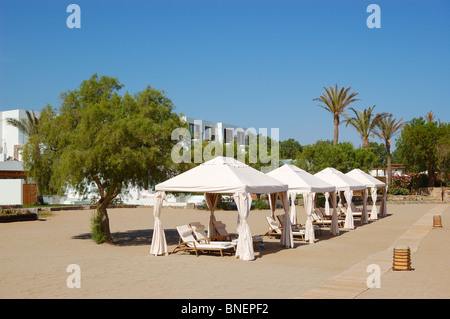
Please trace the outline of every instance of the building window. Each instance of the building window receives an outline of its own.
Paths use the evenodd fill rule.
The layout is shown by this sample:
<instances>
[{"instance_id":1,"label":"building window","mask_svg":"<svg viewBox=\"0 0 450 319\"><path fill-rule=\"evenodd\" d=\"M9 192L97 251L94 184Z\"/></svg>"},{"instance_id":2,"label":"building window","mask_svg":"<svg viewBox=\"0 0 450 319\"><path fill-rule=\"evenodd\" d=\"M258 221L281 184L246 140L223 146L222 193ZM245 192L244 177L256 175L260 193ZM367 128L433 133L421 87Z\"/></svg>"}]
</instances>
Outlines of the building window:
<instances>
[{"instance_id":1,"label":"building window","mask_svg":"<svg viewBox=\"0 0 450 319\"><path fill-rule=\"evenodd\" d=\"M189 128L192 140L193 139L198 139L200 136L201 131L200 129L200 125L196 124L189 123Z\"/></svg>"},{"instance_id":2,"label":"building window","mask_svg":"<svg viewBox=\"0 0 450 319\"><path fill-rule=\"evenodd\" d=\"M237 131L237 144L240 145L245 145L245 143L244 132L240 131Z\"/></svg>"},{"instance_id":3,"label":"building window","mask_svg":"<svg viewBox=\"0 0 450 319\"><path fill-rule=\"evenodd\" d=\"M229 143L233 141L234 137L233 135L233 131L234 130L230 129L225 128L224 131L224 141L225 143Z\"/></svg>"},{"instance_id":4,"label":"building window","mask_svg":"<svg viewBox=\"0 0 450 319\"><path fill-rule=\"evenodd\" d=\"M215 139L215 134L214 127L205 126L205 134L204 139L207 141L214 141Z\"/></svg>"}]
</instances>

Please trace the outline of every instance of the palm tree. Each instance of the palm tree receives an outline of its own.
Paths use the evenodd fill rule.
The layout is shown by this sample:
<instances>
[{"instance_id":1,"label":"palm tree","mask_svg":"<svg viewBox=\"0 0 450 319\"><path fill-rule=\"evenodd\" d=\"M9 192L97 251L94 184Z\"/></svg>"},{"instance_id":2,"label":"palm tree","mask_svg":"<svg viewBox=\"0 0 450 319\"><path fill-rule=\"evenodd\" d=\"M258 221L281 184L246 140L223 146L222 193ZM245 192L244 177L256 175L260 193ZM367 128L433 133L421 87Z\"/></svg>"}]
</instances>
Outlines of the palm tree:
<instances>
[{"instance_id":1,"label":"palm tree","mask_svg":"<svg viewBox=\"0 0 450 319\"><path fill-rule=\"evenodd\" d=\"M38 129L39 119L35 114L34 111L31 112L27 110L26 111L27 118L23 118L19 120L12 118L7 118L6 121L8 124L13 126L17 128L24 133L29 137L33 135L38 133Z\"/></svg>"},{"instance_id":2,"label":"palm tree","mask_svg":"<svg viewBox=\"0 0 450 319\"><path fill-rule=\"evenodd\" d=\"M403 121L403 117L399 120L393 119L393 114L389 114L384 117L378 122L374 132L380 139L384 141L386 149L387 173L386 179L386 183L388 186L391 182L392 167L391 166L391 155L390 151L391 145L391 139L402 129L404 124Z\"/></svg>"},{"instance_id":3,"label":"palm tree","mask_svg":"<svg viewBox=\"0 0 450 319\"><path fill-rule=\"evenodd\" d=\"M318 101L322 103L318 105L328 111L333 115L334 123L334 145L338 144L338 128L341 115L345 114L345 108L352 103L360 99L355 98L359 93L352 92L349 94L351 87L338 89L337 84L334 85L336 86L328 88L324 87L325 92L318 98L313 99L313 101Z\"/></svg>"},{"instance_id":4,"label":"palm tree","mask_svg":"<svg viewBox=\"0 0 450 319\"><path fill-rule=\"evenodd\" d=\"M387 113L373 114L375 105L371 107L362 111L358 111L351 107L350 108L354 113L356 117L349 117L345 120L346 126L352 125L362 137L363 147L365 149L369 147L369 137L374 131L378 123L383 117L387 116Z\"/></svg>"},{"instance_id":5,"label":"palm tree","mask_svg":"<svg viewBox=\"0 0 450 319\"><path fill-rule=\"evenodd\" d=\"M425 118L426 122L429 123L434 121L435 117L435 116L431 110L428 112L427 113L427 114Z\"/></svg>"}]
</instances>

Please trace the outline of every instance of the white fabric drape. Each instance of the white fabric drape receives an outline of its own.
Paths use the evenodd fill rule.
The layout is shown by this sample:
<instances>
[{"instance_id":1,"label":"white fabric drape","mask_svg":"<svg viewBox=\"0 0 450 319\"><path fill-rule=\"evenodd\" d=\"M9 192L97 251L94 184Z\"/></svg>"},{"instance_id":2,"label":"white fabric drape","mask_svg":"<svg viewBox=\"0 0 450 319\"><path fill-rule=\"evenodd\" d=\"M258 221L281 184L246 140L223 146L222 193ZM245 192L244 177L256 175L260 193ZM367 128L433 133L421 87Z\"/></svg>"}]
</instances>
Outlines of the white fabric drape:
<instances>
[{"instance_id":1,"label":"white fabric drape","mask_svg":"<svg viewBox=\"0 0 450 319\"><path fill-rule=\"evenodd\" d=\"M294 225L298 224L297 217L296 209L295 205L295 201L297 194L296 192L289 192L289 196L291 201L290 214L290 220L292 225Z\"/></svg>"},{"instance_id":2,"label":"white fabric drape","mask_svg":"<svg viewBox=\"0 0 450 319\"><path fill-rule=\"evenodd\" d=\"M367 188L362 191L363 207L361 219L361 223L363 224L367 224L368 222L367 206L368 192Z\"/></svg>"},{"instance_id":3,"label":"white fabric drape","mask_svg":"<svg viewBox=\"0 0 450 319\"><path fill-rule=\"evenodd\" d=\"M336 192L334 192L330 194L333 208L332 219L331 227L330 232L331 230L332 235L338 235L339 233L338 217L337 210L337 197Z\"/></svg>"},{"instance_id":4,"label":"white fabric drape","mask_svg":"<svg viewBox=\"0 0 450 319\"><path fill-rule=\"evenodd\" d=\"M354 229L354 222L353 215L351 207L351 205L353 193L351 190L345 190L344 193L345 199L348 205L347 206L346 215L345 219L344 228L349 229Z\"/></svg>"},{"instance_id":5,"label":"white fabric drape","mask_svg":"<svg viewBox=\"0 0 450 319\"><path fill-rule=\"evenodd\" d=\"M217 221L215 217L214 212L217 206L218 201L220 197L220 194L216 193L205 193L205 200L210 211L210 219L208 227L208 237L210 237L218 235L213 223L213 222Z\"/></svg>"},{"instance_id":6,"label":"white fabric drape","mask_svg":"<svg viewBox=\"0 0 450 319\"><path fill-rule=\"evenodd\" d=\"M315 238L313 222L312 221L313 204L315 193L311 192L305 192L303 193L304 205L307 217L305 225L305 241L309 241L310 243L314 243Z\"/></svg>"},{"instance_id":7,"label":"white fabric drape","mask_svg":"<svg viewBox=\"0 0 450 319\"><path fill-rule=\"evenodd\" d=\"M328 192L326 192L324 193L325 197L325 214L329 216L330 214L330 208L329 201L330 193Z\"/></svg>"},{"instance_id":8,"label":"white fabric drape","mask_svg":"<svg viewBox=\"0 0 450 319\"><path fill-rule=\"evenodd\" d=\"M238 223L237 228L239 237L236 249L235 257L244 260L254 260L253 240L249 225L248 226L247 218L251 208L252 199L250 193L236 193L232 196L235 202L238 210Z\"/></svg>"},{"instance_id":9,"label":"white fabric drape","mask_svg":"<svg viewBox=\"0 0 450 319\"><path fill-rule=\"evenodd\" d=\"M283 193L279 193L280 199L283 205L284 210L285 212L284 219L280 241L281 245L287 248L293 248L294 246L292 231L291 223L289 213L289 202L288 193L286 192L281 192Z\"/></svg>"},{"instance_id":10,"label":"white fabric drape","mask_svg":"<svg viewBox=\"0 0 450 319\"><path fill-rule=\"evenodd\" d=\"M156 255L163 255L168 253L166 240L164 230L161 222L159 217L161 213L163 202L166 196L165 192L157 191L154 196L154 212L153 212L155 219L154 223L154 227L152 239L152 244L150 250L150 254Z\"/></svg>"},{"instance_id":11,"label":"white fabric drape","mask_svg":"<svg viewBox=\"0 0 450 319\"><path fill-rule=\"evenodd\" d=\"M371 190L371 195L372 201L373 203L371 212L370 217L371 220L376 220L378 219L378 215L376 203L377 199L377 189L376 187L372 187Z\"/></svg>"}]
</instances>

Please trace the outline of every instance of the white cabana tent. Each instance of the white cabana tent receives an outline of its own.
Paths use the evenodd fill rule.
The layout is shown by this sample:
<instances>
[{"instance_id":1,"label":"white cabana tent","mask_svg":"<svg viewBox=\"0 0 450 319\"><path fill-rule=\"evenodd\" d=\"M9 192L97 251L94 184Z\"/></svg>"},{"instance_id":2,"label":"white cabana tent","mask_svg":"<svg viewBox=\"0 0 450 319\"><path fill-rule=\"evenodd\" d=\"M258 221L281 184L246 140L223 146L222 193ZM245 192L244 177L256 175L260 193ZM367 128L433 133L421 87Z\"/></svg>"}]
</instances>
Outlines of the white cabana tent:
<instances>
[{"instance_id":1,"label":"white cabana tent","mask_svg":"<svg viewBox=\"0 0 450 319\"><path fill-rule=\"evenodd\" d=\"M298 193L302 193L304 202L304 205L307 217L305 227L305 240L313 243L315 238L314 233L314 229L311 216L313 207L313 202L315 193L335 192L336 187L293 165L286 164L266 174L275 178L288 185L289 189L288 194L291 199L290 220L292 224L297 224L297 216L294 202ZM338 234L337 214L335 210L333 216L335 224L335 230L331 229L333 234ZM274 207L272 205L272 212L274 211Z\"/></svg>"},{"instance_id":2,"label":"white cabana tent","mask_svg":"<svg viewBox=\"0 0 450 319\"><path fill-rule=\"evenodd\" d=\"M345 199L348 204L348 208L346 212L346 216L344 226L344 228L349 229L354 229L354 223L352 211L351 206L353 191L363 190L367 187L363 184L362 184L341 172L333 168L329 167L313 175L335 186L338 192L343 191Z\"/></svg>"},{"instance_id":3,"label":"white cabana tent","mask_svg":"<svg viewBox=\"0 0 450 319\"><path fill-rule=\"evenodd\" d=\"M212 223L215 219L214 212L220 194L226 193L232 194L237 206L238 212L238 222L237 229L239 236L236 251L236 257L245 260L254 260L253 241L250 229L247 222L247 217L250 211L252 198L250 194L280 193L280 197L287 196L288 186L277 180L247 165L232 158L219 156L196 167L155 186L156 193L169 191L176 192L203 192L210 211L209 236L214 236ZM293 241L291 227L282 233L283 242L286 247L293 247ZM158 251L152 250L154 255L166 254L168 251ZM161 230L157 233L163 233L161 223L157 224L155 218L155 229L160 226ZM160 242L166 239L161 238L156 242ZM287 212L289 207L284 207Z\"/></svg>"},{"instance_id":4,"label":"white cabana tent","mask_svg":"<svg viewBox=\"0 0 450 319\"><path fill-rule=\"evenodd\" d=\"M371 212L370 219L374 220L378 218L378 214L376 205L377 195L377 187L383 187L383 195L385 196L386 192L385 193L385 188L386 184L367 173L359 169L354 169L346 174L344 174L358 181L363 184L367 187L365 191L364 190L365 195L363 198L363 210L366 206L368 194L367 192L367 188L371 188L371 196L373 203ZM386 199L387 198L383 197L382 203L380 207L380 212L382 212L382 216L385 216L386 212ZM367 223L367 214L364 222Z\"/></svg>"}]
</instances>

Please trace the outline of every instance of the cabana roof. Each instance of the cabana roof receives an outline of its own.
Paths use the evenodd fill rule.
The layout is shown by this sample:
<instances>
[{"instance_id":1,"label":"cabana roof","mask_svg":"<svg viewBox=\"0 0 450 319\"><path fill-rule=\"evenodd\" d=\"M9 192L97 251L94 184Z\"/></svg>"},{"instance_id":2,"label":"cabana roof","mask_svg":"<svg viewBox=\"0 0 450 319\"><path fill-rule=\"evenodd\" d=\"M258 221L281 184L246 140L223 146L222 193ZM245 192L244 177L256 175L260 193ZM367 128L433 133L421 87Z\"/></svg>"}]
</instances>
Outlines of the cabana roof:
<instances>
[{"instance_id":1,"label":"cabana roof","mask_svg":"<svg viewBox=\"0 0 450 319\"><path fill-rule=\"evenodd\" d=\"M284 183L288 184L289 191L322 193L327 192L333 192L337 188L333 185L293 165L286 164L266 174Z\"/></svg>"},{"instance_id":2,"label":"cabana roof","mask_svg":"<svg viewBox=\"0 0 450 319\"><path fill-rule=\"evenodd\" d=\"M353 170L345 174L346 175L354 179L363 184L367 187L384 187L385 183L379 180L367 173L359 169L353 169Z\"/></svg>"},{"instance_id":3,"label":"cabana roof","mask_svg":"<svg viewBox=\"0 0 450 319\"><path fill-rule=\"evenodd\" d=\"M366 186L341 172L340 171L330 167L328 167L319 172L314 175L315 176L335 186L337 191L342 191L349 190L353 191L362 190L366 188Z\"/></svg>"},{"instance_id":4,"label":"cabana roof","mask_svg":"<svg viewBox=\"0 0 450 319\"><path fill-rule=\"evenodd\" d=\"M214 193L254 193L258 194L288 191L288 185L249 166L241 162L229 157L218 156L198 166L178 175L155 186L155 191L191 192Z\"/></svg>"}]
</instances>

